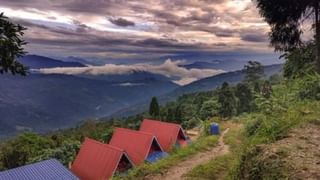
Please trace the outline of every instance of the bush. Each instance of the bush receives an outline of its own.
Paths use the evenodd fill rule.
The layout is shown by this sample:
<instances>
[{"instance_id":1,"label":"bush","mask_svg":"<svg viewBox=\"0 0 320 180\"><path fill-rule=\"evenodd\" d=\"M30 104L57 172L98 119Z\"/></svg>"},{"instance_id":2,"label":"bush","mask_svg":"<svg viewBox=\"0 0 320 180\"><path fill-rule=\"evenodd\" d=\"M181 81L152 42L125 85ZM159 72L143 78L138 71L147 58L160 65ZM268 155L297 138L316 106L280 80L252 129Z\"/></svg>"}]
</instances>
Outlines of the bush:
<instances>
[{"instance_id":1,"label":"bush","mask_svg":"<svg viewBox=\"0 0 320 180\"><path fill-rule=\"evenodd\" d=\"M302 79L304 80L300 81L301 83L301 89L299 92L299 96L301 99L305 99L320 100L320 75L318 74L317 74L313 76L307 76L309 77Z\"/></svg>"},{"instance_id":2,"label":"bush","mask_svg":"<svg viewBox=\"0 0 320 180\"><path fill-rule=\"evenodd\" d=\"M256 134L256 133L261 126L262 124L262 120L263 122L262 118L264 118L260 116L259 118L259 116L255 118L248 121L245 126L245 131L247 136L251 136L255 134Z\"/></svg>"},{"instance_id":3,"label":"bush","mask_svg":"<svg viewBox=\"0 0 320 180\"><path fill-rule=\"evenodd\" d=\"M30 159L28 163L32 163L50 159L53 158L58 159L63 165L68 166L69 163L73 161L76 155L80 148L80 142L78 141L66 141L62 143L61 147L60 147L53 149L45 149L42 151L41 152L39 156L34 157L31 159Z\"/></svg>"}]
</instances>

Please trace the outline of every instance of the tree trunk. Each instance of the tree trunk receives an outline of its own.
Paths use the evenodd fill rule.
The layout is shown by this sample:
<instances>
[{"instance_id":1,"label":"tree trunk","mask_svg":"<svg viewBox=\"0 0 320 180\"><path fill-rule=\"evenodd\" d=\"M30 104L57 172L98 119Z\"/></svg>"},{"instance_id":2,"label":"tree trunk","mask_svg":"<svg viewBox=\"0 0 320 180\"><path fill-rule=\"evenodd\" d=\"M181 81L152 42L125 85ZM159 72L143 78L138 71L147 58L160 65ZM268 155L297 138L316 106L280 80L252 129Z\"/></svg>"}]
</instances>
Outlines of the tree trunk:
<instances>
[{"instance_id":1,"label":"tree trunk","mask_svg":"<svg viewBox=\"0 0 320 180\"><path fill-rule=\"evenodd\" d=\"M316 52L317 50L316 59L316 69L319 74L320 72L320 16L319 12L320 8L319 6L319 2L316 2L314 9L315 7L315 26L316 30L315 35L316 33L315 37L316 41Z\"/></svg>"}]
</instances>

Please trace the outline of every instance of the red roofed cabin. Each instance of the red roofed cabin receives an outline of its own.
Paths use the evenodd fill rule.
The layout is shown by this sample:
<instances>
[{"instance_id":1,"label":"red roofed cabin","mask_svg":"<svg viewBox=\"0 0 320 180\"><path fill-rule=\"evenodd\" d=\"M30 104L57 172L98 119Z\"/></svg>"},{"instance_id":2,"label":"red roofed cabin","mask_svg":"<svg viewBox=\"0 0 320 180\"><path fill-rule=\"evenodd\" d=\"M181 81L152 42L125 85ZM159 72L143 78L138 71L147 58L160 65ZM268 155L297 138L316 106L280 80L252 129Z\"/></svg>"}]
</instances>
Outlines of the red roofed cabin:
<instances>
[{"instance_id":1,"label":"red roofed cabin","mask_svg":"<svg viewBox=\"0 0 320 180\"><path fill-rule=\"evenodd\" d=\"M187 139L188 139L183 130L181 126L181 125L173 123L164 122L155 120L148 119L144 119L140 127L140 131L151 133L155 134L161 146L166 152L170 151L173 146L177 145L182 146L186 146L187 144Z\"/></svg>"},{"instance_id":2,"label":"red roofed cabin","mask_svg":"<svg viewBox=\"0 0 320 180\"><path fill-rule=\"evenodd\" d=\"M153 162L167 155L167 153L164 153L161 147L156 138L153 134L144 132L127 129L121 128L116 128L110 141L109 144L120 148L125 150L128 154L130 159L133 161L134 165L138 165L142 163L146 160L150 162Z\"/></svg>"},{"instance_id":3,"label":"red roofed cabin","mask_svg":"<svg viewBox=\"0 0 320 180\"><path fill-rule=\"evenodd\" d=\"M103 180L110 179L116 173L120 173L124 172L133 166L133 165L127 154L122 149L106 144L101 143L92 139L86 138L82 145L78 154L76 158L71 167L71 171L82 180Z\"/></svg>"}]
</instances>

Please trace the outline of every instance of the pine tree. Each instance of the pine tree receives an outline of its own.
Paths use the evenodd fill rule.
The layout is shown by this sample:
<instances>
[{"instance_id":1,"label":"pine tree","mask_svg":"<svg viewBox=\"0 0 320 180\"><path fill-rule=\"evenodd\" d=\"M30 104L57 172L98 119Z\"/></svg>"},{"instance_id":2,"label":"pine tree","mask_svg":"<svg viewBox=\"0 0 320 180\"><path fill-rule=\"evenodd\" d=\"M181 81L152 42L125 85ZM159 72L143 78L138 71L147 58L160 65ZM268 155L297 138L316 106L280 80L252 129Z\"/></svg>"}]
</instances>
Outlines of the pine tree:
<instances>
[{"instance_id":1,"label":"pine tree","mask_svg":"<svg viewBox=\"0 0 320 180\"><path fill-rule=\"evenodd\" d=\"M26 75L27 73L27 68L19 62L16 60L20 57L21 57L26 54L22 46L26 44L26 43L22 38L22 37L24 33L22 32L27 29L19 25L17 25L9 21L7 17L5 17L3 13L0 13L0 74L11 72L13 74L17 74Z\"/></svg>"},{"instance_id":2,"label":"pine tree","mask_svg":"<svg viewBox=\"0 0 320 180\"><path fill-rule=\"evenodd\" d=\"M150 104L149 109L149 116L150 114L153 118L157 118L159 115L160 110L159 107L158 101L156 97L153 97Z\"/></svg>"}]
</instances>

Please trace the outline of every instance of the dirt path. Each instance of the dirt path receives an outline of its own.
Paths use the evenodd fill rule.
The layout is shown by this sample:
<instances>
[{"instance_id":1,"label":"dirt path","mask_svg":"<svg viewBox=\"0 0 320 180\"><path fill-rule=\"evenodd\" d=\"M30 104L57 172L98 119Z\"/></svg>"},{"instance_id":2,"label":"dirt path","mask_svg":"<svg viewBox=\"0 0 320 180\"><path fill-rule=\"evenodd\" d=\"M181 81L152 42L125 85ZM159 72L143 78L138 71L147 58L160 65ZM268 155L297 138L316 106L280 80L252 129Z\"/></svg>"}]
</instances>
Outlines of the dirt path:
<instances>
[{"instance_id":1,"label":"dirt path","mask_svg":"<svg viewBox=\"0 0 320 180\"><path fill-rule=\"evenodd\" d=\"M219 156L223 155L229 152L229 146L225 144L224 143L223 139L225 134L229 131L229 128L222 132L222 133L218 141L218 146L213 147L210 151L202 152L199 153L190 158L190 159L183 161L171 168L163 174L161 175L153 175L145 177L146 180L176 180L183 179L183 175L187 173L195 167L199 165L203 164L216 157Z\"/></svg>"}]
</instances>

